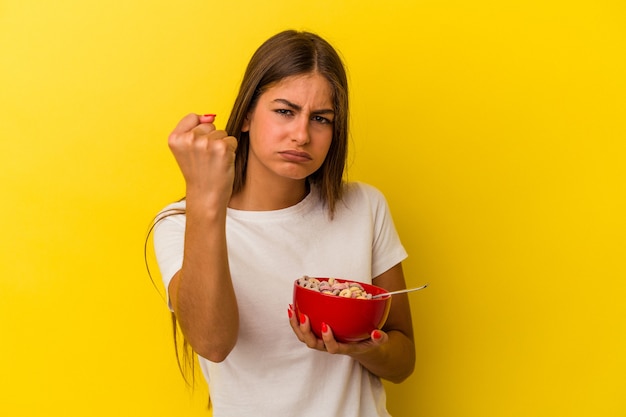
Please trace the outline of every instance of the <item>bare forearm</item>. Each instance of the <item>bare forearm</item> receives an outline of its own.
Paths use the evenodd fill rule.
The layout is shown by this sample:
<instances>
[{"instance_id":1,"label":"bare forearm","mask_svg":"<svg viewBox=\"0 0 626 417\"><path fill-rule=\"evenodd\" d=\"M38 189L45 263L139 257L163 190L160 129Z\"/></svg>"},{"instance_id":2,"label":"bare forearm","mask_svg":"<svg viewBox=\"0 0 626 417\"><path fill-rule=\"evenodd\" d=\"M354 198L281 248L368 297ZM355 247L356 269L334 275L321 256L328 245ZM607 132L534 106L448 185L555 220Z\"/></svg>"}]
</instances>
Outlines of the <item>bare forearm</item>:
<instances>
[{"instance_id":1,"label":"bare forearm","mask_svg":"<svg viewBox=\"0 0 626 417\"><path fill-rule=\"evenodd\" d=\"M175 312L185 336L196 352L210 360L218 362L224 359L235 345L238 331L238 308L229 270L225 231L225 209L213 214L203 206L188 201L187 212L187 222L185 234L185 248L182 269L170 286Z\"/></svg>"},{"instance_id":2,"label":"bare forearm","mask_svg":"<svg viewBox=\"0 0 626 417\"><path fill-rule=\"evenodd\" d=\"M394 295L387 321L382 330L386 333L387 341L372 349L363 351L352 356L357 360L367 369L374 374L395 383L401 382L413 373L415 362L415 351L413 331L409 301L406 294ZM400 263L374 279L374 283L390 291L406 288L402 266Z\"/></svg>"},{"instance_id":3,"label":"bare forearm","mask_svg":"<svg viewBox=\"0 0 626 417\"><path fill-rule=\"evenodd\" d=\"M234 164L237 140L222 130L216 130L214 125L215 115L203 115L189 114L180 121L168 138L168 144L180 168L186 184L186 222L182 268L169 283L169 290L175 313L186 338L197 353L213 361L222 361L234 347L238 332L238 309L229 270L225 231L227 206L231 196L234 178Z\"/></svg>"},{"instance_id":4,"label":"bare forearm","mask_svg":"<svg viewBox=\"0 0 626 417\"><path fill-rule=\"evenodd\" d=\"M401 332L397 331L388 331L389 341L377 348L362 353L352 354L351 356L372 373L382 378L398 384L403 381L411 375L414 369L415 363L415 350L413 341Z\"/></svg>"}]
</instances>

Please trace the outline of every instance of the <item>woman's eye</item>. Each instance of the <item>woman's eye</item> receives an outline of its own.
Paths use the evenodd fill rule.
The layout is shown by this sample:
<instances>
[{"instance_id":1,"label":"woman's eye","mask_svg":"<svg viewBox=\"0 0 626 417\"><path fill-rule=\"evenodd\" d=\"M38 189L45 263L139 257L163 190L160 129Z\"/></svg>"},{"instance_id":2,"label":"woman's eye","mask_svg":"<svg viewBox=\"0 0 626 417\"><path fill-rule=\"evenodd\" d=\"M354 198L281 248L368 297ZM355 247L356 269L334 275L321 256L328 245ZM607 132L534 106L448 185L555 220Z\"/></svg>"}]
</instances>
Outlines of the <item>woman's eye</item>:
<instances>
[{"instance_id":1,"label":"woman's eye","mask_svg":"<svg viewBox=\"0 0 626 417\"><path fill-rule=\"evenodd\" d=\"M317 115L319 116L315 116L311 119L314 120L316 122L323 124L330 124L334 123L330 119Z\"/></svg>"},{"instance_id":2,"label":"woman's eye","mask_svg":"<svg viewBox=\"0 0 626 417\"><path fill-rule=\"evenodd\" d=\"M287 109L278 109L274 111L280 115L287 116L292 115L293 113L291 110Z\"/></svg>"}]
</instances>

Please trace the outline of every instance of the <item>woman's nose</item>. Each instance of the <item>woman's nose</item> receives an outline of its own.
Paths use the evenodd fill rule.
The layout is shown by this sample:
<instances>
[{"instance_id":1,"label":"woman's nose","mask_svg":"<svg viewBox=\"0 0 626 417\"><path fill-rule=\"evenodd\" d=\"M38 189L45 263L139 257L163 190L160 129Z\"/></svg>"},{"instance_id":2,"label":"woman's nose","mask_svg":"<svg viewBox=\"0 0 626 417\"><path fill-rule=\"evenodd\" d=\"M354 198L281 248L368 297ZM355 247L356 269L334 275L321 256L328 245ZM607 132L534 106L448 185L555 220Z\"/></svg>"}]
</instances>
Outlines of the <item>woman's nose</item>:
<instances>
[{"instance_id":1,"label":"woman's nose","mask_svg":"<svg viewBox=\"0 0 626 417\"><path fill-rule=\"evenodd\" d=\"M294 122L292 133L292 141L301 146L306 144L310 142L309 126L309 122L308 118L302 117L295 121Z\"/></svg>"}]
</instances>

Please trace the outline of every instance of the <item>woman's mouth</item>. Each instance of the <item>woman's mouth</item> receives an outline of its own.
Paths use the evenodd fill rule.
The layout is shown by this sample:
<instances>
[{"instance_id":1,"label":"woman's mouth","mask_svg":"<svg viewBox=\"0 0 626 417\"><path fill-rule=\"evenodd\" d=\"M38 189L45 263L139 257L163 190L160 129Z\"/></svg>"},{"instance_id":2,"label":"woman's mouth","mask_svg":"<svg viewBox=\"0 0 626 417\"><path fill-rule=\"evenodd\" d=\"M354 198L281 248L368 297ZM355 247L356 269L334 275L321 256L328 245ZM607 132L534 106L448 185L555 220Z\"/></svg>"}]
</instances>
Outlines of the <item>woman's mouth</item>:
<instances>
[{"instance_id":1,"label":"woman's mouth","mask_svg":"<svg viewBox=\"0 0 626 417\"><path fill-rule=\"evenodd\" d=\"M309 153L300 151L292 150L288 150L286 151L282 151L278 153L286 160L292 162L307 162L313 159Z\"/></svg>"}]
</instances>

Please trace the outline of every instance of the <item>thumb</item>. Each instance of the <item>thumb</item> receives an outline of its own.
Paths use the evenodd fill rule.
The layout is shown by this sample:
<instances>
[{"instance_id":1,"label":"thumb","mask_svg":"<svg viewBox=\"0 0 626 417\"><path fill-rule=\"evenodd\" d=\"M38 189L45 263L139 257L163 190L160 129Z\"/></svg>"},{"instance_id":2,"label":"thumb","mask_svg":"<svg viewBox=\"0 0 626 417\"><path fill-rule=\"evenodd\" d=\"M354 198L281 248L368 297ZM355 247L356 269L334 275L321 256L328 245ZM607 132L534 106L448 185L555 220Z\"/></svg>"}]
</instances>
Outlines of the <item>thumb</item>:
<instances>
[{"instance_id":1,"label":"thumb","mask_svg":"<svg viewBox=\"0 0 626 417\"><path fill-rule=\"evenodd\" d=\"M215 121L216 115L217 114L207 114L199 116L199 119L200 123L212 123Z\"/></svg>"},{"instance_id":2,"label":"thumb","mask_svg":"<svg viewBox=\"0 0 626 417\"><path fill-rule=\"evenodd\" d=\"M382 331L377 329L378 330L373 330L371 333L371 340L374 342L379 345L383 344L387 342L389 336L386 333Z\"/></svg>"}]
</instances>

